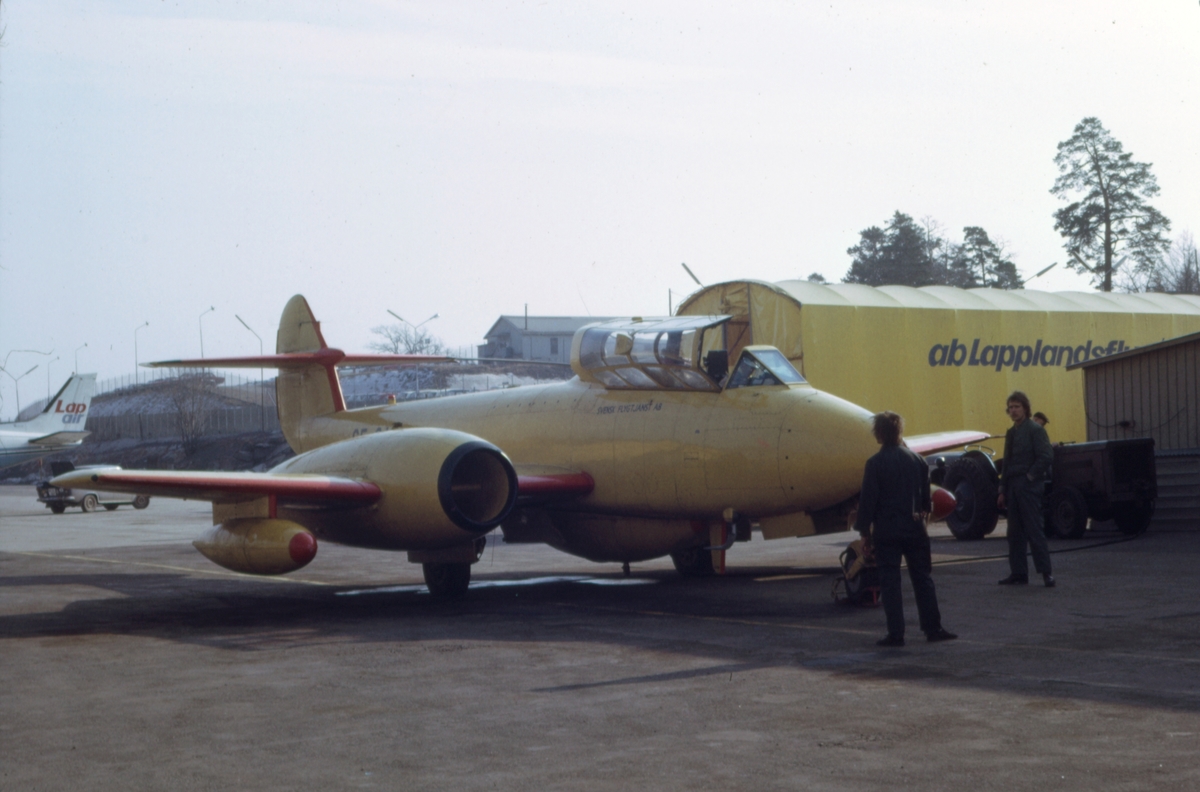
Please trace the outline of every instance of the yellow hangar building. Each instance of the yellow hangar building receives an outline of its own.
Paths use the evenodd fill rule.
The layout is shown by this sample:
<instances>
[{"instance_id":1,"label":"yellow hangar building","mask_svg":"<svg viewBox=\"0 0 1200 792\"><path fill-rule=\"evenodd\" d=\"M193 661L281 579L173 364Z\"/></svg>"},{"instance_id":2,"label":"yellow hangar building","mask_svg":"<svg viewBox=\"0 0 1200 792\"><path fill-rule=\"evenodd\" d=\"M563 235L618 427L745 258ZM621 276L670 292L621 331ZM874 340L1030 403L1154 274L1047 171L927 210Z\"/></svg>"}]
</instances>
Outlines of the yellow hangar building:
<instances>
[{"instance_id":1,"label":"yellow hangar building","mask_svg":"<svg viewBox=\"0 0 1200 792\"><path fill-rule=\"evenodd\" d=\"M891 410L904 415L907 433L919 434L968 428L1002 435L1010 425L1004 411L1006 395L1015 389L1028 393L1034 409L1049 415L1053 441L1085 441L1088 437L1081 372L1066 367L1200 330L1200 297L1151 293L1125 294L927 287L831 285L791 279L774 284L755 281L733 281L702 288L679 305L678 314L730 314L727 343L731 360L748 344L770 344L779 348L814 386L874 411Z\"/></svg>"}]
</instances>

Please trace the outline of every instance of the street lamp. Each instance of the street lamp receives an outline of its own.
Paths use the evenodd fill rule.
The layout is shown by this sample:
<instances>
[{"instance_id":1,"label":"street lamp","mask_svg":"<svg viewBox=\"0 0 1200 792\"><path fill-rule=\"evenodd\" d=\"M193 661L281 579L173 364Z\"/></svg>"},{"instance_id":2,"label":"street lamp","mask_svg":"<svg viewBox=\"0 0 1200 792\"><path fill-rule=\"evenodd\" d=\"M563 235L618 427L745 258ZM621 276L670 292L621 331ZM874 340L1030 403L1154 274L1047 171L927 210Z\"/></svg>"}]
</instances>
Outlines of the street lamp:
<instances>
[{"instance_id":1,"label":"street lamp","mask_svg":"<svg viewBox=\"0 0 1200 792\"><path fill-rule=\"evenodd\" d=\"M78 359L78 350L88 347L88 343L86 342L79 347L77 347L74 353L75 359L75 365L74 374L79 374Z\"/></svg>"},{"instance_id":2,"label":"street lamp","mask_svg":"<svg viewBox=\"0 0 1200 792\"><path fill-rule=\"evenodd\" d=\"M439 314L436 313L420 323L416 325L414 325L401 317L397 314L389 309L384 309L390 314L411 327L414 331L418 329L423 325L439 317Z\"/></svg>"},{"instance_id":3,"label":"street lamp","mask_svg":"<svg viewBox=\"0 0 1200 792\"><path fill-rule=\"evenodd\" d=\"M61 360L59 356L50 361L47 362L47 403L48 405L51 397L51 373L50 371L52 363Z\"/></svg>"},{"instance_id":4,"label":"street lamp","mask_svg":"<svg viewBox=\"0 0 1200 792\"><path fill-rule=\"evenodd\" d=\"M2 371L14 381L14 386L16 393L16 404L17 418L19 421L20 413L19 384L20 380L27 376L38 368L38 364L36 364L23 374L19 376L15 377L6 369L0 368L0 371Z\"/></svg>"},{"instance_id":5,"label":"street lamp","mask_svg":"<svg viewBox=\"0 0 1200 792\"><path fill-rule=\"evenodd\" d=\"M136 327L134 331L135 353L135 367L134 371L135 377L135 385L138 381L138 368L139 362L137 332L149 325L148 319L143 324Z\"/></svg>"},{"instance_id":6,"label":"street lamp","mask_svg":"<svg viewBox=\"0 0 1200 792\"><path fill-rule=\"evenodd\" d=\"M203 339L203 331L202 320L204 316L211 312L215 311L215 306L210 306L210 308L200 314L198 319L200 338L200 344L201 358L204 358Z\"/></svg>"},{"instance_id":7,"label":"street lamp","mask_svg":"<svg viewBox=\"0 0 1200 792\"><path fill-rule=\"evenodd\" d=\"M265 401L264 378L264 371L260 367L260 427L265 432ZM263 345L261 337L238 315L235 314L235 318L249 331L255 336L258 341L260 348L260 359L263 355Z\"/></svg>"}]
</instances>

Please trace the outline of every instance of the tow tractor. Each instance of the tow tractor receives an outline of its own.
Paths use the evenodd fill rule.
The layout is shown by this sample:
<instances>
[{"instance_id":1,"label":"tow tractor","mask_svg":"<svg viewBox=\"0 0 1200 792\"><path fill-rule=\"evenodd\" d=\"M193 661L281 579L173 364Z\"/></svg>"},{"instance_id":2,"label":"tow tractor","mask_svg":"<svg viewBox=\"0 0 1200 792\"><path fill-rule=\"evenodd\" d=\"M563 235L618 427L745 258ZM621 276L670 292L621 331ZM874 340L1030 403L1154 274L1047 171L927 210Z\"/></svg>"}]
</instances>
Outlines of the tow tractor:
<instances>
[{"instance_id":1,"label":"tow tractor","mask_svg":"<svg viewBox=\"0 0 1200 792\"><path fill-rule=\"evenodd\" d=\"M1051 479L1045 497L1045 524L1047 537L1080 538L1085 534L1089 518L1100 521L1112 519L1123 534L1136 535L1146 530L1154 513L1157 485L1153 438L1138 438L1055 445ZM931 481L953 493L957 502L956 510L947 518L948 527L959 540L976 540L992 533L1003 511L996 506L1002 462L991 447L977 445L960 452L930 457Z\"/></svg>"}]
</instances>

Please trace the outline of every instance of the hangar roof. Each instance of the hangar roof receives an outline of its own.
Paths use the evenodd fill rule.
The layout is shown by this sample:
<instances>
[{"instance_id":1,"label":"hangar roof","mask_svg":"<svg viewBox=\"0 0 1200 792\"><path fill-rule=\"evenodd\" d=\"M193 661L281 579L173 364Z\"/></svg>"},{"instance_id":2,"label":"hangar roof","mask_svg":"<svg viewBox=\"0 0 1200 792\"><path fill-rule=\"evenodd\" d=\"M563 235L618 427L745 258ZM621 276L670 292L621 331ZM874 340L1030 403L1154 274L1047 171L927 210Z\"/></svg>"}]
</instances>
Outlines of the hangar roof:
<instances>
[{"instance_id":1,"label":"hangar roof","mask_svg":"<svg viewBox=\"0 0 1200 792\"><path fill-rule=\"evenodd\" d=\"M1131 348L1123 352L1069 365L1066 370L1072 370L1082 368L1090 368L1115 361L1146 354L1146 353L1189 343L1200 341L1200 331L1140 347Z\"/></svg>"},{"instance_id":2,"label":"hangar roof","mask_svg":"<svg viewBox=\"0 0 1200 792\"><path fill-rule=\"evenodd\" d=\"M1157 293L1122 294L1078 292L1047 292L1034 290L962 289L945 286L931 286L916 288L901 286L874 287L860 284L819 284L803 280L788 280L773 284L757 281L736 281L756 284L793 298L802 304L924 308L962 310L1042 311L1189 314L1200 314L1200 297L1189 295L1172 295ZM698 290L682 304L682 310L697 296L713 286Z\"/></svg>"}]
</instances>

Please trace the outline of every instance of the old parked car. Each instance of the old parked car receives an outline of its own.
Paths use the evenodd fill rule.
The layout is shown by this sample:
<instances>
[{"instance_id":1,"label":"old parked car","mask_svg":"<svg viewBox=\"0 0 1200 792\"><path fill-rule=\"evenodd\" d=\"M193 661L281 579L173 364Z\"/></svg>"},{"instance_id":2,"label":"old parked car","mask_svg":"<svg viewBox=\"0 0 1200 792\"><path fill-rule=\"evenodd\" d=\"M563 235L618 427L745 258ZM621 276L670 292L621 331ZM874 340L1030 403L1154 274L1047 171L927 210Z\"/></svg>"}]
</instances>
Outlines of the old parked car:
<instances>
[{"instance_id":1,"label":"old parked car","mask_svg":"<svg viewBox=\"0 0 1200 792\"><path fill-rule=\"evenodd\" d=\"M149 504L149 495L131 495L119 493L104 493L85 490L63 488L52 486L48 480L40 482L37 486L38 500L43 503L55 514L61 514L69 507L79 507L85 512L94 512L101 508L112 511L123 505L131 505L136 509L145 509ZM83 466L76 468L71 462L60 461L51 463L52 476L58 476L76 469L102 468L110 469L114 466Z\"/></svg>"}]
</instances>

